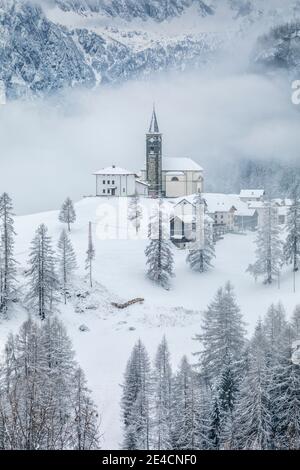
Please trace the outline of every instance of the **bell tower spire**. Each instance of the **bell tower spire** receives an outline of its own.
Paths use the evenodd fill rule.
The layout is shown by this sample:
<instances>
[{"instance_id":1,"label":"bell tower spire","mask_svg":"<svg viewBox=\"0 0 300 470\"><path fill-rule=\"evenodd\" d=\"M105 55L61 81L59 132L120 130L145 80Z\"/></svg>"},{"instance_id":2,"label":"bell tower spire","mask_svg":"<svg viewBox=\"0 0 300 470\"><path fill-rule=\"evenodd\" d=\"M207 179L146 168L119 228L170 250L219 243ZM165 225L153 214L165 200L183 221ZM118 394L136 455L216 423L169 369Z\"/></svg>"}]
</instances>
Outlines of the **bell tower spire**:
<instances>
[{"instance_id":1,"label":"bell tower spire","mask_svg":"<svg viewBox=\"0 0 300 470\"><path fill-rule=\"evenodd\" d=\"M158 197L162 195L162 135L159 130L158 122L156 113L155 104L153 104L153 110L148 133L146 135L146 179L150 185L149 190L150 195Z\"/></svg>"}]
</instances>

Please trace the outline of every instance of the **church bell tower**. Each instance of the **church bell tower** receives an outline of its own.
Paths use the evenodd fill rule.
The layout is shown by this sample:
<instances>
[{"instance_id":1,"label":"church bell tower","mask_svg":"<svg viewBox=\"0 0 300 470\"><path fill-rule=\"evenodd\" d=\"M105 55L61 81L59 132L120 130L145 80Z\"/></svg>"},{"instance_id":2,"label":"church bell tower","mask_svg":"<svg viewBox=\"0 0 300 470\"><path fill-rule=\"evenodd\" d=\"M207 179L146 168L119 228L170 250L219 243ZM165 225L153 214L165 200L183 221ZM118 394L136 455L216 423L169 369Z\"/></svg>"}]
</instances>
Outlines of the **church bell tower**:
<instances>
[{"instance_id":1,"label":"church bell tower","mask_svg":"<svg viewBox=\"0 0 300 470\"><path fill-rule=\"evenodd\" d=\"M159 131L158 123L156 114L155 107L153 107L153 111L149 129L148 133L146 135L146 178L149 185L149 194L156 197L160 197L162 194L162 135Z\"/></svg>"}]
</instances>

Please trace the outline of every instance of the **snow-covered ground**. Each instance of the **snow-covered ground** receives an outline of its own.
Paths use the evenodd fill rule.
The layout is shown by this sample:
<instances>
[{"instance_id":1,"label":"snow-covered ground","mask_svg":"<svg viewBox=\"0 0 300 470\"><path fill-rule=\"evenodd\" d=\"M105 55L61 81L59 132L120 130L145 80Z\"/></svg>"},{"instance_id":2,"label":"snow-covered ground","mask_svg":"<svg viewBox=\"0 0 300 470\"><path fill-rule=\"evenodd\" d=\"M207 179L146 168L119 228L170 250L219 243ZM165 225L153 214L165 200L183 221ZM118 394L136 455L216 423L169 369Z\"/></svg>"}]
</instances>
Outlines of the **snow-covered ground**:
<instances>
[{"instance_id":1,"label":"snow-covered ground","mask_svg":"<svg viewBox=\"0 0 300 470\"><path fill-rule=\"evenodd\" d=\"M102 416L103 448L109 449L118 448L121 441L120 412L119 405L123 374L128 357L136 340L141 337L152 357L161 338L165 333L169 342L174 368L184 353L191 357L198 346L192 338L200 329L202 311L210 301L218 288L229 280L233 283L249 332L251 332L258 318L263 315L272 302L282 301L289 316L299 301L299 294L293 292L293 282L291 270L287 268L283 270L280 285L266 286L255 282L245 271L248 265L254 258L254 234L241 235L229 234L217 243L215 268L206 274L198 274L191 271L185 262L186 252L174 248L176 277L172 280L172 289L166 291L150 282L145 276L145 260L144 251L147 240L101 239L106 230L120 228L112 213L104 218L103 203L108 215L110 206L114 211L119 203L119 199L86 198L76 204L77 220L72 229L71 237L78 259L78 276L83 276L89 221L93 222L93 232L96 255L94 266L94 278L96 282L93 292L84 299L70 301L67 306L60 305L60 318L65 322L80 364L84 368L95 400ZM58 211L16 217L16 255L21 273L26 266L30 242L38 225L45 222L55 245L63 225L58 221ZM9 331L16 331L26 316L25 310L18 306L9 320L2 321L0 328L0 342L2 348ZM121 311L112 306L110 302L128 300L134 297L143 297L146 301ZM78 291L88 290L83 281L78 280ZM79 328L83 323L90 329L82 333ZM298 285L300 291L300 278L298 273ZM124 217L121 225L127 223Z\"/></svg>"}]
</instances>

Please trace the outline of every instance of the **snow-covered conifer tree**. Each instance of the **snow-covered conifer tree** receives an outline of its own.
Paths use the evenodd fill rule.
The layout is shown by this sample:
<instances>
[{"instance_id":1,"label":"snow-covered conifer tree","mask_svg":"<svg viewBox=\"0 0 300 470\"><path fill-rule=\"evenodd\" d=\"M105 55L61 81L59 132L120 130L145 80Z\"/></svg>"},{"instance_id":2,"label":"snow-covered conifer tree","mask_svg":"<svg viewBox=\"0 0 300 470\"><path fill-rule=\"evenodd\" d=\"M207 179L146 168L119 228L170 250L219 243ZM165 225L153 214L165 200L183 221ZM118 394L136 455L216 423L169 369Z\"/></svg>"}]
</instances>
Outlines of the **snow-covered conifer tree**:
<instances>
[{"instance_id":1,"label":"snow-covered conifer tree","mask_svg":"<svg viewBox=\"0 0 300 470\"><path fill-rule=\"evenodd\" d=\"M245 344L245 336L244 326L241 313L234 296L233 288L229 282L225 287L219 289L214 299L208 307L204 314L204 318L202 326L202 333L195 336L195 339L201 343L201 351L197 354L200 358L199 364L201 373L210 386L214 385L218 380L223 369L225 357L230 357L236 374L239 376L242 366L243 352Z\"/></svg>"},{"instance_id":2,"label":"snow-covered conifer tree","mask_svg":"<svg viewBox=\"0 0 300 470\"><path fill-rule=\"evenodd\" d=\"M148 450L150 447L150 393L151 389L150 370L150 363L148 355L143 343L139 340L134 347L126 368L123 386L123 391L121 403L124 428L124 433L123 448L127 450L141 449Z\"/></svg>"},{"instance_id":3,"label":"snow-covered conifer tree","mask_svg":"<svg viewBox=\"0 0 300 470\"><path fill-rule=\"evenodd\" d=\"M64 202L61 208L59 215L59 221L67 224L68 230L70 233L71 229L71 224L73 224L76 220L76 214L72 200L68 197Z\"/></svg>"},{"instance_id":4,"label":"snow-covered conifer tree","mask_svg":"<svg viewBox=\"0 0 300 470\"><path fill-rule=\"evenodd\" d=\"M212 408L209 416L208 429L208 448L212 450L219 450L221 443L221 416L219 404L218 399L214 394L212 402Z\"/></svg>"},{"instance_id":5,"label":"snow-covered conifer tree","mask_svg":"<svg viewBox=\"0 0 300 470\"><path fill-rule=\"evenodd\" d=\"M149 234L150 242L145 251L147 268L147 277L168 290L169 286L170 278L174 276L173 269L173 254L171 248L171 244L168 233L167 228L169 225L169 218L164 215L162 200L159 200L157 209L157 213L153 215L149 227Z\"/></svg>"},{"instance_id":6,"label":"snow-covered conifer tree","mask_svg":"<svg viewBox=\"0 0 300 470\"><path fill-rule=\"evenodd\" d=\"M74 430L72 434L73 436L72 440L73 442L72 448L76 450L95 450L99 448L99 435L98 412L91 398L91 393L87 386L85 376L83 371L79 366L75 372L73 382L73 399L72 404L74 411L74 417L73 426Z\"/></svg>"},{"instance_id":7,"label":"snow-covered conifer tree","mask_svg":"<svg viewBox=\"0 0 300 470\"><path fill-rule=\"evenodd\" d=\"M256 328L254 336L251 342L249 356L249 369L242 382L235 413L235 430L234 434L235 448L239 449L262 450L267 450L273 447L271 402L269 393L270 379L267 357L267 339L263 330L263 326L260 321Z\"/></svg>"},{"instance_id":8,"label":"snow-covered conifer tree","mask_svg":"<svg viewBox=\"0 0 300 470\"><path fill-rule=\"evenodd\" d=\"M172 385L172 374L170 362L170 356L167 342L165 337L164 337L158 348L155 359L154 368L154 415L153 438L153 448L159 450L167 450L172 448Z\"/></svg>"},{"instance_id":9,"label":"snow-covered conifer tree","mask_svg":"<svg viewBox=\"0 0 300 470\"><path fill-rule=\"evenodd\" d=\"M287 219L287 238L284 247L284 259L287 264L292 264L294 272L298 271L299 267L300 251L300 182L293 187L292 192L292 204L289 209Z\"/></svg>"},{"instance_id":10,"label":"snow-covered conifer tree","mask_svg":"<svg viewBox=\"0 0 300 470\"><path fill-rule=\"evenodd\" d=\"M203 424L203 420L200 397L199 398L200 388L196 381L196 376L185 355L181 362L179 370L174 379L173 384L173 396L172 417L173 421L172 426L172 440L174 449L185 450L200 449L204 439L205 431Z\"/></svg>"},{"instance_id":11,"label":"snow-covered conifer tree","mask_svg":"<svg viewBox=\"0 0 300 470\"><path fill-rule=\"evenodd\" d=\"M44 450L83 449L98 448L98 435L97 414L86 387L82 372L78 372L70 341L63 326L57 319L52 317L39 324L30 319L22 325L18 334L9 336L0 369L0 448L7 450Z\"/></svg>"},{"instance_id":12,"label":"snow-covered conifer tree","mask_svg":"<svg viewBox=\"0 0 300 470\"><path fill-rule=\"evenodd\" d=\"M133 225L136 231L136 234L138 234L140 227L142 215L142 208L140 204L140 199L138 194L136 194L131 198L130 203L128 209L128 219Z\"/></svg>"},{"instance_id":13,"label":"snow-covered conifer tree","mask_svg":"<svg viewBox=\"0 0 300 470\"><path fill-rule=\"evenodd\" d=\"M75 270L77 268L76 259L75 253L70 239L65 229L61 233L58 243L57 255L58 261L58 274L59 280L64 297L65 305L67 298L67 292L70 287L71 280Z\"/></svg>"},{"instance_id":14,"label":"snow-covered conifer tree","mask_svg":"<svg viewBox=\"0 0 300 470\"><path fill-rule=\"evenodd\" d=\"M43 224L37 228L36 235L31 244L29 263L30 267L26 275L29 278L27 300L28 305L33 311L39 315L42 320L46 318L49 314L53 312L55 304L58 300L58 295L57 295L59 286L55 269L55 255L52 246L51 239L47 233L47 227Z\"/></svg>"},{"instance_id":15,"label":"snow-covered conifer tree","mask_svg":"<svg viewBox=\"0 0 300 470\"><path fill-rule=\"evenodd\" d=\"M276 418L274 431L275 439L275 448L286 450L300 450L300 366L293 363L291 359L292 353L291 347L286 350L281 356L276 367L273 372L271 393L273 408L273 413Z\"/></svg>"},{"instance_id":16,"label":"snow-covered conifer tree","mask_svg":"<svg viewBox=\"0 0 300 470\"><path fill-rule=\"evenodd\" d=\"M205 203L200 193L194 198L194 203L196 214L196 241L192 245L186 259L192 270L199 272L205 272L212 266L211 262L215 255L215 246L213 238L213 231L212 227L208 222L205 216Z\"/></svg>"},{"instance_id":17,"label":"snow-covered conifer tree","mask_svg":"<svg viewBox=\"0 0 300 470\"><path fill-rule=\"evenodd\" d=\"M95 259L95 251L92 238L92 224L93 223L89 222L88 245L88 248L86 254L87 254L86 261L86 270L88 270L90 287L92 288L93 284L92 268L94 257Z\"/></svg>"},{"instance_id":18,"label":"snow-covered conifer tree","mask_svg":"<svg viewBox=\"0 0 300 470\"><path fill-rule=\"evenodd\" d=\"M264 284L270 284L274 281L274 277L278 278L279 277L283 262L283 243L280 237L280 228L278 222L277 208L273 206L270 203L265 206L263 225L259 228L256 243L256 260L254 264L249 265L247 271L253 275L256 279L260 276L264 276Z\"/></svg>"},{"instance_id":19,"label":"snow-covered conifer tree","mask_svg":"<svg viewBox=\"0 0 300 470\"><path fill-rule=\"evenodd\" d=\"M292 318L292 325L291 323L293 335L293 339L299 339L300 341L300 305L297 305L294 310Z\"/></svg>"},{"instance_id":20,"label":"snow-covered conifer tree","mask_svg":"<svg viewBox=\"0 0 300 470\"><path fill-rule=\"evenodd\" d=\"M16 262L14 258L14 243L15 233L14 229L13 208L12 201L7 193L3 193L0 198L0 312L6 312L10 301L12 301L14 297L16 286Z\"/></svg>"}]
</instances>

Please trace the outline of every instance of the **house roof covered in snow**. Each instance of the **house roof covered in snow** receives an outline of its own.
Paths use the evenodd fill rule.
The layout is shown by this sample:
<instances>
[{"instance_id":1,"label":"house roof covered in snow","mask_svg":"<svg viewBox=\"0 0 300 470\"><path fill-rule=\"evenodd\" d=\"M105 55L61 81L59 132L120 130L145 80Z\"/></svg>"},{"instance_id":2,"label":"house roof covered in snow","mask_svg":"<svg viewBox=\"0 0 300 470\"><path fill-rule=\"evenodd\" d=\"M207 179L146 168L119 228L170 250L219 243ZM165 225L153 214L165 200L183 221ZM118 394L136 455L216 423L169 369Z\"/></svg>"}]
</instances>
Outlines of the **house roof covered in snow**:
<instances>
[{"instance_id":1,"label":"house roof covered in snow","mask_svg":"<svg viewBox=\"0 0 300 470\"><path fill-rule=\"evenodd\" d=\"M135 175L135 173L114 165L112 165L112 166L101 169L93 173L95 175Z\"/></svg>"},{"instance_id":2,"label":"house roof covered in snow","mask_svg":"<svg viewBox=\"0 0 300 470\"><path fill-rule=\"evenodd\" d=\"M265 192L263 189L244 189L240 191L240 197L245 198L260 198L260 197L264 196Z\"/></svg>"},{"instance_id":3,"label":"house roof covered in snow","mask_svg":"<svg viewBox=\"0 0 300 470\"><path fill-rule=\"evenodd\" d=\"M246 202L241 201L239 195L235 194L211 193L203 193L202 196L206 203L208 213L224 212L228 212L231 210L235 210L235 215L240 216L247 217L245 216L252 217L255 213L255 208L251 207L250 208ZM191 195L176 199L175 205L186 201L193 204L195 195Z\"/></svg>"},{"instance_id":4,"label":"house roof covered in snow","mask_svg":"<svg viewBox=\"0 0 300 470\"><path fill-rule=\"evenodd\" d=\"M203 168L193 160L191 158L183 157L184 158L178 157L163 157L162 160L162 167L163 171L169 171L167 172L174 171L203 171Z\"/></svg>"}]
</instances>

